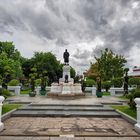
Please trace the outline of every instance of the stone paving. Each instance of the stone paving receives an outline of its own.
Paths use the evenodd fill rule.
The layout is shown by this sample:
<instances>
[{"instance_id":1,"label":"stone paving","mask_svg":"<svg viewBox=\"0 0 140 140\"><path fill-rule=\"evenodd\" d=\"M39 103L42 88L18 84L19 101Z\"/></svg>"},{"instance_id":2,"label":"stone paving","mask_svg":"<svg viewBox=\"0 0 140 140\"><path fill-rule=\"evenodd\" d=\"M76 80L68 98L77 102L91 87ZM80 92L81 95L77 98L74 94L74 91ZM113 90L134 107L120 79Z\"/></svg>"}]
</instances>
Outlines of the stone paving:
<instances>
[{"instance_id":1,"label":"stone paving","mask_svg":"<svg viewBox=\"0 0 140 140\"><path fill-rule=\"evenodd\" d=\"M103 96L102 98L98 98L95 96L86 96L76 99L69 100L69 97L65 98L67 99L61 98L63 99L59 98L61 99L53 98L49 98L46 96L42 96L30 97L27 95L19 95L21 96L16 96L6 99L8 100L16 102L28 102L42 104L83 104L81 105L87 104L91 105L92 104L105 103L105 104L107 103L112 104L110 103L114 104L121 103L120 101L124 101L120 99L119 99L115 97L107 96Z\"/></svg>"},{"instance_id":2,"label":"stone paving","mask_svg":"<svg viewBox=\"0 0 140 140\"><path fill-rule=\"evenodd\" d=\"M20 136L21 135L42 136L42 135L49 136L69 135L80 136L88 136L92 135L93 136L138 136L138 134L132 129L134 129L133 125L130 124L123 119L121 118L91 118L93 117L88 118L84 117L80 118L81 117L65 118L59 118L44 117L46 118L40 117L35 117L37 118L31 117L12 117L10 118L4 122L5 126L5 128L0 134L1 135L16 135Z\"/></svg>"},{"instance_id":3,"label":"stone paving","mask_svg":"<svg viewBox=\"0 0 140 140\"><path fill-rule=\"evenodd\" d=\"M5 128L0 134L0 140L138 140L140 139L140 135L137 134L134 130L134 126L129 123L123 119L121 118L109 118L87 117L62 117L64 118L58 117L12 117L4 121ZM118 104L122 102L121 100L115 97L106 96L106 97L101 98L97 98L93 96L76 99L72 100L64 99L49 98L42 96L31 97L23 95L19 95L21 96L15 96L11 98L7 99L10 101L19 103L22 102L28 102L38 104L53 104L57 105L61 104L68 105L85 105L108 104Z\"/></svg>"},{"instance_id":4,"label":"stone paving","mask_svg":"<svg viewBox=\"0 0 140 140\"><path fill-rule=\"evenodd\" d=\"M140 137L73 137L75 138L69 137L70 138L64 137L31 137L33 136L29 137L23 137L25 136L21 137L17 137L11 136L12 137L6 136L0 136L0 140L140 140Z\"/></svg>"}]
</instances>

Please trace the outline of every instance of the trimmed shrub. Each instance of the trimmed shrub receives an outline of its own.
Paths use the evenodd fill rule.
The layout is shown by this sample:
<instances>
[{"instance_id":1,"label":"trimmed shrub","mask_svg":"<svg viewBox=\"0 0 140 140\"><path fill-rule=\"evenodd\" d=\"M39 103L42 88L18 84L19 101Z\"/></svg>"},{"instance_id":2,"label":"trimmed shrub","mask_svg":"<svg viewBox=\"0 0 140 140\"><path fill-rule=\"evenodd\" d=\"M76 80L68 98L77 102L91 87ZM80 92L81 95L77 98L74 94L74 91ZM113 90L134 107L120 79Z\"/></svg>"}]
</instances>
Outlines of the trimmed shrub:
<instances>
[{"instance_id":1,"label":"trimmed shrub","mask_svg":"<svg viewBox=\"0 0 140 140\"><path fill-rule=\"evenodd\" d=\"M2 79L0 79L0 85L2 85Z\"/></svg>"},{"instance_id":2,"label":"trimmed shrub","mask_svg":"<svg viewBox=\"0 0 140 140\"><path fill-rule=\"evenodd\" d=\"M123 78L115 78L111 80L111 85L113 86L114 84L114 87L122 87L123 85Z\"/></svg>"},{"instance_id":3,"label":"trimmed shrub","mask_svg":"<svg viewBox=\"0 0 140 140\"><path fill-rule=\"evenodd\" d=\"M20 81L19 83L19 80L14 79L12 80L7 84L10 86L15 86L19 85Z\"/></svg>"},{"instance_id":4,"label":"trimmed shrub","mask_svg":"<svg viewBox=\"0 0 140 140\"><path fill-rule=\"evenodd\" d=\"M91 79L96 81L96 77L98 76L92 75L88 76L87 75L86 79L89 80Z\"/></svg>"},{"instance_id":5,"label":"trimmed shrub","mask_svg":"<svg viewBox=\"0 0 140 140\"><path fill-rule=\"evenodd\" d=\"M40 86L41 84L41 79L36 79L35 82L35 86Z\"/></svg>"},{"instance_id":6,"label":"trimmed shrub","mask_svg":"<svg viewBox=\"0 0 140 140\"><path fill-rule=\"evenodd\" d=\"M129 85L137 85L137 88L139 84L140 86L140 78L136 77L132 77L134 78L130 78L129 81Z\"/></svg>"},{"instance_id":7,"label":"trimmed shrub","mask_svg":"<svg viewBox=\"0 0 140 140\"><path fill-rule=\"evenodd\" d=\"M89 80L84 81L85 86L87 87L91 87L97 83L93 80L91 79L87 79Z\"/></svg>"},{"instance_id":8,"label":"trimmed shrub","mask_svg":"<svg viewBox=\"0 0 140 140\"><path fill-rule=\"evenodd\" d=\"M138 97L140 97L140 89L133 89L130 94L127 95L127 97L129 100L129 102L128 103L131 108L135 108L136 110L136 105L134 99Z\"/></svg>"},{"instance_id":9,"label":"trimmed shrub","mask_svg":"<svg viewBox=\"0 0 140 140\"><path fill-rule=\"evenodd\" d=\"M102 89L103 87L106 91L107 93L110 88L111 86L111 81L105 81L103 82L102 83Z\"/></svg>"},{"instance_id":10,"label":"trimmed shrub","mask_svg":"<svg viewBox=\"0 0 140 140\"><path fill-rule=\"evenodd\" d=\"M10 91L6 89L0 88L0 95L5 97L6 98L9 96L11 96Z\"/></svg>"}]
</instances>

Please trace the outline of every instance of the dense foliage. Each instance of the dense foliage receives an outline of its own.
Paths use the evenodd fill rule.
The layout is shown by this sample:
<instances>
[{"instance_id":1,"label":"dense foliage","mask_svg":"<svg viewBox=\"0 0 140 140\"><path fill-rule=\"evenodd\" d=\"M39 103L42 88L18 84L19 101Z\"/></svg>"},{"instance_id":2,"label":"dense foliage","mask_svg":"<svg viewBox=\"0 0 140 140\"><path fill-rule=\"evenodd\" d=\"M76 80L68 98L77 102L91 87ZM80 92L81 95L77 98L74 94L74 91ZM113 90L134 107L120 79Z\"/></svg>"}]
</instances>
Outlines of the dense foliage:
<instances>
[{"instance_id":1,"label":"dense foliage","mask_svg":"<svg viewBox=\"0 0 140 140\"><path fill-rule=\"evenodd\" d=\"M110 88L112 84L110 81L106 81L102 82L102 88L106 90L107 93Z\"/></svg>"},{"instance_id":2,"label":"dense foliage","mask_svg":"<svg viewBox=\"0 0 140 140\"><path fill-rule=\"evenodd\" d=\"M20 53L16 48L15 50L15 45L14 47L13 42L0 42L0 77L2 81L5 77L6 78L8 83L11 79L16 78L18 79L19 78L22 76L21 59L21 57Z\"/></svg>"},{"instance_id":3,"label":"dense foliage","mask_svg":"<svg viewBox=\"0 0 140 140\"><path fill-rule=\"evenodd\" d=\"M91 79L86 79L88 80L84 81L86 87L93 87L91 86L96 85L96 82L95 81Z\"/></svg>"},{"instance_id":4,"label":"dense foliage","mask_svg":"<svg viewBox=\"0 0 140 140\"><path fill-rule=\"evenodd\" d=\"M116 78L123 77L124 71L123 67L126 62L125 58L123 56L116 54L115 54L110 50L106 48L104 51L101 51L101 55L100 57L96 57L95 55L96 62L93 64L91 64L90 71L96 75L100 75L102 80L104 81L108 81L113 79Z\"/></svg>"},{"instance_id":5,"label":"dense foliage","mask_svg":"<svg viewBox=\"0 0 140 140\"><path fill-rule=\"evenodd\" d=\"M140 89L136 88L138 89L134 89L131 91L132 92L128 94L127 97L128 99L129 97L129 103L128 103L131 108L136 108L136 104L134 100L134 99L138 97L139 99L140 97Z\"/></svg>"},{"instance_id":6,"label":"dense foliage","mask_svg":"<svg viewBox=\"0 0 140 140\"><path fill-rule=\"evenodd\" d=\"M131 108L135 108L136 110L136 105L134 99L138 97L139 99L140 97L140 78L138 77L132 77L130 78L129 79L129 85L132 86L132 85L136 85L135 89L134 89L125 97L129 98L129 105Z\"/></svg>"}]
</instances>

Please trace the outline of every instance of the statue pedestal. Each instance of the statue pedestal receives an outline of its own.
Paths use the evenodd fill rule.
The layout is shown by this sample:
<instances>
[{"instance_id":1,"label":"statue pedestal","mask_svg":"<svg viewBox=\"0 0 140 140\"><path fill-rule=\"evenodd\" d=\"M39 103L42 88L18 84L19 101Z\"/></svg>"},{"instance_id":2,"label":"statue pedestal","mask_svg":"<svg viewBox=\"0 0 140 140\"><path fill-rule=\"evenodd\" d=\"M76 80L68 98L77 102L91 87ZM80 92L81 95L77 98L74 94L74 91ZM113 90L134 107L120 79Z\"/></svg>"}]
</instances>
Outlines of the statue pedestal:
<instances>
[{"instance_id":1,"label":"statue pedestal","mask_svg":"<svg viewBox=\"0 0 140 140\"><path fill-rule=\"evenodd\" d=\"M64 65L63 68L63 81L65 81L65 75L68 75L68 81L71 79L70 74L70 66L68 65Z\"/></svg>"},{"instance_id":2,"label":"statue pedestal","mask_svg":"<svg viewBox=\"0 0 140 140\"><path fill-rule=\"evenodd\" d=\"M62 92L62 94L68 94L72 93L71 90L71 84L67 83L63 83Z\"/></svg>"},{"instance_id":3,"label":"statue pedestal","mask_svg":"<svg viewBox=\"0 0 140 140\"><path fill-rule=\"evenodd\" d=\"M57 83L52 83L51 88L51 90L49 94L49 95L53 94L51 95L57 95L59 96L68 95L68 96L71 95L69 96L73 95L71 96L76 95L81 95L81 94L83 95L81 88L81 84L79 83L75 83L74 85L74 79L72 78L70 78L70 67L69 65L65 65L63 68L63 77L59 79L59 84ZM68 77L68 83L65 83L65 75L69 76Z\"/></svg>"}]
</instances>

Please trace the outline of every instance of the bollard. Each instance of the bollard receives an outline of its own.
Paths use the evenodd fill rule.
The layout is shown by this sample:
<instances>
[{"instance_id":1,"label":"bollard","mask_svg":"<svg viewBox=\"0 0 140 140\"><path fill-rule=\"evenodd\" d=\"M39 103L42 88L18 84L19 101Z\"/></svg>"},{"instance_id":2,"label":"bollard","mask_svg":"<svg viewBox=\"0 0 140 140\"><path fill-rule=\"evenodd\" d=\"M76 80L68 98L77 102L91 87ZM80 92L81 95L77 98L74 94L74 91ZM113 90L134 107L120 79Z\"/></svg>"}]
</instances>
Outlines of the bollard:
<instances>
[{"instance_id":1,"label":"bollard","mask_svg":"<svg viewBox=\"0 0 140 140\"><path fill-rule=\"evenodd\" d=\"M5 98L2 96L0 96L0 131L2 131L4 127L4 125L1 121L2 111L2 104L3 106L2 102L3 102Z\"/></svg>"},{"instance_id":2,"label":"bollard","mask_svg":"<svg viewBox=\"0 0 140 140\"><path fill-rule=\"evenodd\" d=\"M140 132L140 98L135 98L134 100L136 104L137 110L137 123L135 125L135 129L139 134Z\"/></svg>"}]
</instances>

